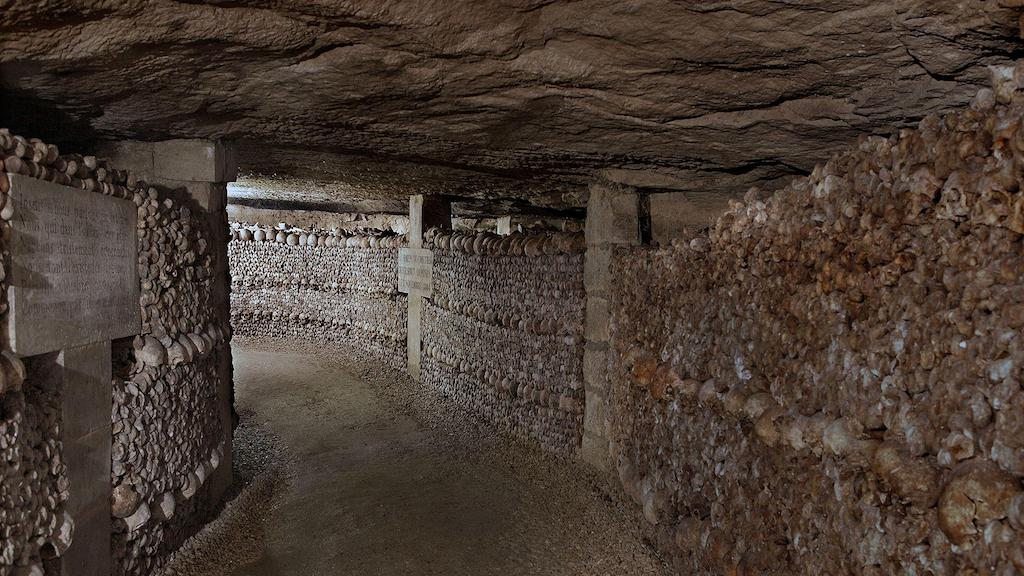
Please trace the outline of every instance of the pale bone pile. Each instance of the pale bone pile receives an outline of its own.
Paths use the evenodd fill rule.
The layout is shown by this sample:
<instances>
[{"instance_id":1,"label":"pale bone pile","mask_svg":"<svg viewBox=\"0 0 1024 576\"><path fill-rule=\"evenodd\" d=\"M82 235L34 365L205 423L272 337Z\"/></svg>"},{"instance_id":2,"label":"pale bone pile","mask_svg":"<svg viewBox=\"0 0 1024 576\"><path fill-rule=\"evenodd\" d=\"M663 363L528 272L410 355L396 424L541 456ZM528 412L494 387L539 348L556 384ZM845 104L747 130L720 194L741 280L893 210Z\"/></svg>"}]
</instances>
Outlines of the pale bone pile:
<instances>
[{"instance_id":1,"label":"pale bone pile","mask_svg":"<svg viewBox=\"0 0 1024 576\"><path fill-rule=\"evenodd\" d=\"M434 253L433 279L434 293L424 309L422 377L424 384L501 429L538 442L546 449L562 453L572 453L580 446L584 405L582 371L584 311L582 235L560 233L537 235L452 234L431 230L424 236Z\"/></svg>"},{"instance_id":2,"label":"pale bone pile","mask_svg":"<svg viewBox=\"0 0 1024 576\"><path fill-rule=\"evenodd\" d=\"M765 201L754 191L720 218L709 234L664 250L625 249L616 254L613 330L611 429L621 482L660 530L662 545L687 573L800 574L1018 574L1024 571L1024 342L1020 341L1024 320L1024 194L1021 190L1024 145L1024 67L994 70L995 90L982 90L968 110L941 118L933 116L891 138L868 138Z\"/></svg>"},{"instance_id":3,"label":"pale bone pile","mask_svg":"<svg viewBox=\"0 0 1024 576\"><path fill-rule=\"evenodd\" d=\"M138 208L138 239L143 333L131 348L115 350L117 368L113 383L112 501L114 562L116 574L148 574L162 563L168 552L203 523L213 504L202 489L220 462L224 450L219 408L229 400L218 396L221 379L226 378L224 357L229 328L218 323L210 297L216 283L216 256L211 252L209 228L175 194L159 191L93 156L61 155L55 146L33 139L25 139L0 128L0 163L5 171L133 201ZM0 492L0 574L43 574L42 561L66 551L74 536L74 524L64 511L68 490L60 437L60 391L30 389L35 375L13 355L5 341L2 353L3 383L0 387L0 460L6 461ZM6 238L14 207L6 200L11 182L0 172L2 230ZM21 391L21 381L28 381L30 388ZM5 299L0 311L7 312Z\"/></svg>"},{"instance_id":4,"label":"pale bone pile","mask_svg":"<svg viewBox=\"0 0 1024 576\"><path fill-rule=\"evenodd\" d=\"M335 228L330 230L316 229L308 230L281 224L275 227L253 224L235 222L230 225L231 240L276 243L290 246L367 248L382 249L399 248L407 243L406 235L390 234L383 231L374 234L355 232Z\"/></svg>"},{"instance_id":5,"label":"pale bone pile","mask_svg":"<svg viewBox=\"0 0 1024 576\"><path fill-rule=\"evenodd\" d=\"M339 342L365 350L393 369L404 370L406 365L407 304L405 295L398 292L397 261L398 247L404 240L403 236L356 235L343 237L324 232L291 230L276 233L286 241L274 242L269 234L240 234L228 246L231 275L231 315L234 333L259 338L290 336L313 343Z\"/></svg>"}]
</instances>

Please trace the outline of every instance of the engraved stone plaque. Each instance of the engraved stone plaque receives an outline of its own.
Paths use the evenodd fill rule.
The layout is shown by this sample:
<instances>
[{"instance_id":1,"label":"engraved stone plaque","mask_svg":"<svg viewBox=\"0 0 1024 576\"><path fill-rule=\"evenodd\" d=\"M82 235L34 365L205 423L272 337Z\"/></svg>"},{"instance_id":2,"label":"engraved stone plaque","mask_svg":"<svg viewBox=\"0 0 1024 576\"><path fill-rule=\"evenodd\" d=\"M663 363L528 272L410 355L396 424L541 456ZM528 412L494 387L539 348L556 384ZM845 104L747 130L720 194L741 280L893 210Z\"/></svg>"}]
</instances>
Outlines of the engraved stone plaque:
<instances>
[{"instance_id":1,"label":"engraved stone plaque","mask_svg":"<svg viewBox=\"0 0 1024 576\"><path fill-rule=\"evenodd\" d=\"M136 266L136 208L131 201L101 195L19 175L9 175L14 215L11 224L8 334L12 350L23 357L80 345L129 336L140 333L139 284Z\"/></svg>"},{"instance_id":2,"label":"engraved stone plaque","mask_svg":"<svg viewBox=\"0 0 1024 576\"><path fill-rule=\"evenodd\" d=\"M400 292L428 297L432 296L432 275L433 255L430 249L414 248L399 248L398 275L398 288Z\"/></svg>"}]
</instances>

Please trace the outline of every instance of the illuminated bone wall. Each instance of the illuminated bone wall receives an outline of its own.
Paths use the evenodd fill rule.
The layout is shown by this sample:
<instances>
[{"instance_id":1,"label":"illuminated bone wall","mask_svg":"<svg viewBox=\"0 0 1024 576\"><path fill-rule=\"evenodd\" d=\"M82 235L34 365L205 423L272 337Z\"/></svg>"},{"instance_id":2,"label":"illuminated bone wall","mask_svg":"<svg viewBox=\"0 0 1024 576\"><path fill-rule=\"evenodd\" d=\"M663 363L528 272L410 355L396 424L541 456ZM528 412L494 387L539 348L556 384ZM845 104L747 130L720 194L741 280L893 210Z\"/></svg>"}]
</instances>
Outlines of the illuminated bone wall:
<instances>
[{"instance_id":1,"label":"illuminated bone wall","mask_svg":"<svg viewBox=\"0 0 1024 576\"><path fill-rule=\"evenodd\" d=\"M583 328L585 303L582 280L583 256L583 235L566 233L499 236L487 233L442 233L434 231L426 236L434 255L433 275L434 293L424 309L422 377L424 384L503 430L539 443L548 450L571 455L580 446L584 400L582 381Z\"/></svg>"},{"instance_id":2,"label":"illuminated bone wall","mask_svg":"<svg viewBox=\"0 0 1024 576\"><path fill-rule=\"evenodd\" d=\"M769 198L755 191L727 211L708 233L664 249L619 248L613 262L612 334L610 419L618 477L660 536L660 544L686 573L801 574L1017 574L1024 570L1024 342L1020 341L1024 318L1024 194L1020 191L1024 164L1024 97L1005 85L980 93L969 111L927 119L891 138L868 138Z\"/></svg>"},{"instance_id":3,"label":"illuminated bone wall","mask_svg":"<svg viewBox=\"0 0 1024 576\"><path fill-rule=\"evenodd\" d=\"M295 229L283 230L236 224L233 228L229 256L232 279L232 321L236 335L257 338L292 337L315 343L341 343L370 353L393 369L404 370L406 362L406 297L398 292L397 265L398 248L404 243L404 236L345 235Z\"/></svg>"}]
</instances>

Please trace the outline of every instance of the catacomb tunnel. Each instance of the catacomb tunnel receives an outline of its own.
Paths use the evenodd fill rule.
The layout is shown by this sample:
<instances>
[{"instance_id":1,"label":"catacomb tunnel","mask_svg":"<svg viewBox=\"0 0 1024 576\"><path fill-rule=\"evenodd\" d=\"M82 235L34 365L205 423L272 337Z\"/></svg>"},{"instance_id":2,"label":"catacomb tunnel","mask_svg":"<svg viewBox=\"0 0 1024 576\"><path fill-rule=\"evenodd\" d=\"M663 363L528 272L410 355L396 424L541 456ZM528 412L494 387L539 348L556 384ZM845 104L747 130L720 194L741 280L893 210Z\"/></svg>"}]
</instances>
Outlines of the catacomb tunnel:
<instances>
[{"instance_id":1,"label":"catacomb tunnel","mask_svg":"<svg viewBox=\"0 0 1024 576\"><path fill-rule=\"evenodd\" d=\"M1017 0L767 1L446 0L230 1L142 0L9 1L0 9L0 576L285 575L633 575L1024 575L1024 85L1024 2Z\"/></svg>"}]
</instances>

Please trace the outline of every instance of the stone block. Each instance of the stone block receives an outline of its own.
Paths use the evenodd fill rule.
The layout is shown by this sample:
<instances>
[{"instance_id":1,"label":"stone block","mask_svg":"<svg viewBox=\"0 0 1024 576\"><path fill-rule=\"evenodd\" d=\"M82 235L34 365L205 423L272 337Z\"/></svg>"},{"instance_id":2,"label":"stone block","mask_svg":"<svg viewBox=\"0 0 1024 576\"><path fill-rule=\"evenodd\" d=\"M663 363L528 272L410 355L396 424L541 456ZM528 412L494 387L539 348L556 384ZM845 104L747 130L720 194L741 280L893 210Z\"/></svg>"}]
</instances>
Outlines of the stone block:
<instances>
[{"instance_id":1,"label":"stone block","mask_svg":"<svg viewBox=\"0 0 1024 576\"><path fill-rule=\"evenodd\" d=\"M61 575L66 576L109 576L112 572L111 534L112 530L109 501L104 501L102 506L85 511L78 517L73 517L75 521L75 528L71 545L61 557Z\"/></svg>"},{"instance_id":2,"label":"stone block","mask_svg":"<svg viewBox=\"0 0 1024 576\"><path fill-rule=\"evenodd\" d=\"M233 146L224 142L199 139L177 139L157 142L153 143L153 176L158 179L183 181L224 183L237 180L237 163Z\"/></svg>"},{"instance_id":3,"label":"stone block","mask_svg":"<svg viewBox=\"0 0 1024 576\"><path fill-rule=\"evenodd\" d=\"M607 244L640 245L639 207L638 196L632 189L611 184L601 183L591 186L587 209L585 229L586 241L589 247Z\"/></svg>"},{"instance_id":4,"label":"stone block","mask_svg":"<svg viewBox=\"0 0 1024 576\"><path fill-rule=\"evenodd\" d=\"M18 355L29 356L94 342L135 335L141 331L136 235L137 210L130 201L84 191L21 175L11 175L10 204L14 211L11 225L8 303L10 310L7 326L10 345Z\"/></svg>"},{"instance_id":5,"label":"stone block","mask_svg":"<svg viewBox=\"0 0 1024 576\"><path fill-rule=\"evenodd\" d=\"M585 336L587 341L600 342L608 342L610 339L610 325L609 302L605 298L597 297L587 297Z\"/></svg>"},{"instance_id":6,"label":"stone block","mask_svg":"<svg viewBox=\"0 0 1024 576\"><path fill-rule=\"evenodd\" d=\"M585 253L584 270L584 286L588 296L597 296L606 297L611 287L610 278L610 265L613 248L609 246L589 247Z\"/></svg>"},{"instance_id":7,"label":"stone block","mask_svg":"<svg viewBox=\"0 0 1024 576\"><path fill-rule=\"evenodd\" d=\"M608 350L595 350L589 345L584 349L583 364L583 376L585 388L589 397L590 391L603 392L607 386L607 369Z\"/></svg>"},{"instance_id":8,"label":"stone block","mask_svg":"<svg viewBox=\"0 0 1024 576\"><path fill-rule=\"evenodd\" d=\"M154 151L152 142L130 141L119 141L102 145L98 151L98 155L109 159L112 165L119 168L128 170L137 178L148 182L154 180Z\"/></svg>"},{"instance_id":9,"label":"stone block","mask_svg":"<svg viewBox=\"0 0 1024 576\"><path fill-rule=\"evenodd\" d=\"M111 423L112 397L110 342L98 344L71 348L62 351L58 361L62 365L63 379L62 421L64 441L76 440L103 429L109 434Z\"/></svg>"},{"instance_id":10,"label":"stone block","mask_svg":"<svg viewBox=\"0 0 1024 576\"><path fill-rule=\"evenodd\" d=\"M76 520L84 512L98 505L109 507L111 488L110 478L112 433L109 427L98 430L76 439L65 439L63 444L70 488L67 510Z\"/></svg>"},{"instance_id":11,"label":"stone block","mask_svg":"<svg viewBox=\"0 0 1024 576\"><path fill-rule=\"evenodd\" d=\"M608 432L607 401L605 395L592 390L588 388L586 392L586 406L584 420L584 432L597 436L608 437Z\"/></svg>"},{"instance_id":12,"label":"stone block","mask_svg":"<svg viewBox=\"0 0 1024 576\"><path fill-rule=\"evenodd\" d=\"M225 183L211 182L187 182L183 185L191 198L195 200L199 207L208 213L216 213L227 208L227 186ZM168 182L169 187L174 187L174 183Z\"/></svg>"},{"instance_id":13,"label":"stone block","mask_svg":"<svg viewBox=\"0 0 1024 576\"><path fill-rule=\"evenodd\" d=\"M583 435L580 456L583 461L600 470L608 472L611 468L610 464L609 445L608 440L602 436L595 436L585 432Z\"/></svg>"},{"instance_id":14,"label":"stone block","mask_svg":"<svg viewBox=\"0 0 1024 576\"><path fill-rule=\"evenodd\" d=\"M656 244L669 245L675 239L688 238L698 229L709 225L727 209L731 196L719 193L683 193L658 193L649 195L650 205L652 241Z\"/></svg>"}]
</instances>

